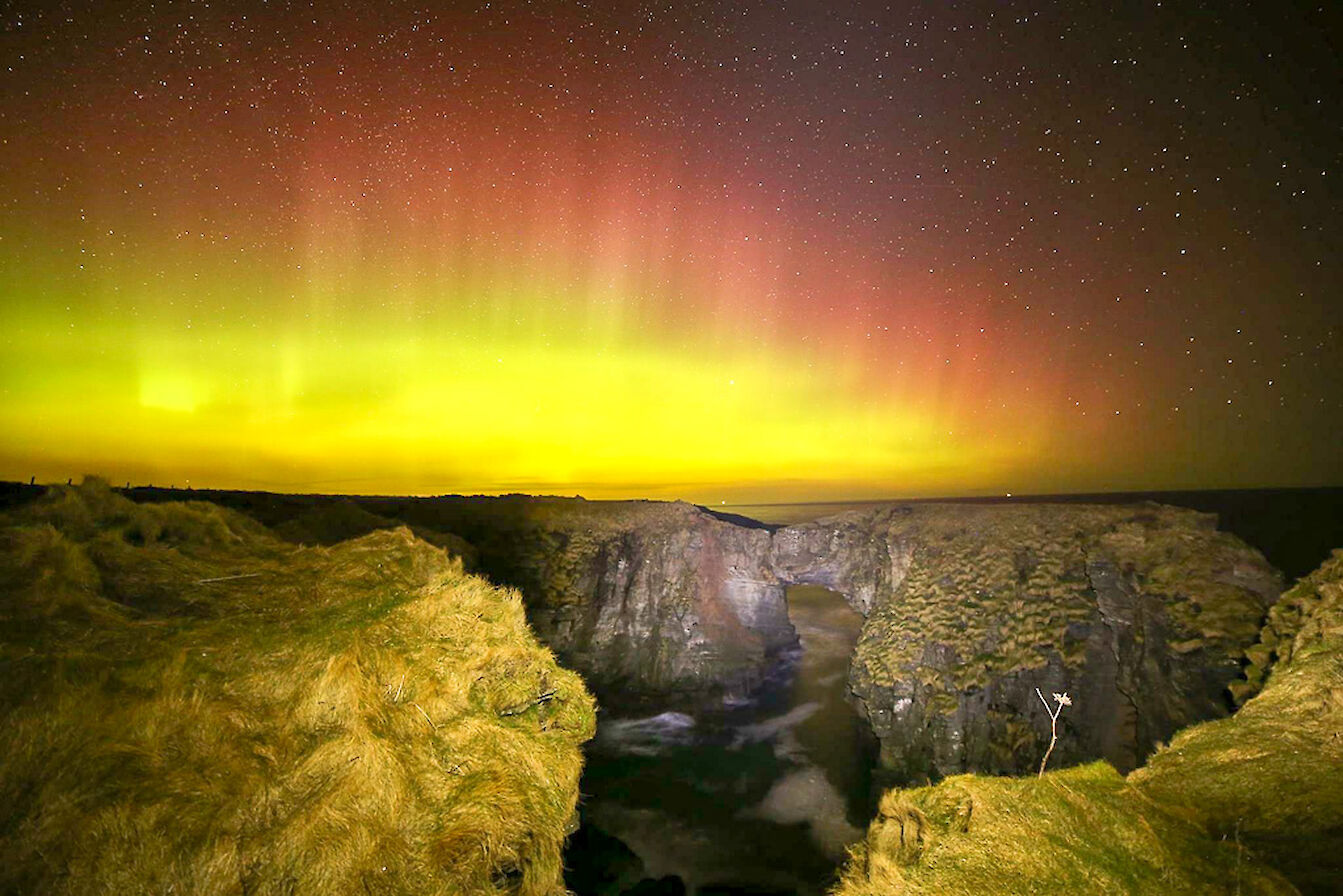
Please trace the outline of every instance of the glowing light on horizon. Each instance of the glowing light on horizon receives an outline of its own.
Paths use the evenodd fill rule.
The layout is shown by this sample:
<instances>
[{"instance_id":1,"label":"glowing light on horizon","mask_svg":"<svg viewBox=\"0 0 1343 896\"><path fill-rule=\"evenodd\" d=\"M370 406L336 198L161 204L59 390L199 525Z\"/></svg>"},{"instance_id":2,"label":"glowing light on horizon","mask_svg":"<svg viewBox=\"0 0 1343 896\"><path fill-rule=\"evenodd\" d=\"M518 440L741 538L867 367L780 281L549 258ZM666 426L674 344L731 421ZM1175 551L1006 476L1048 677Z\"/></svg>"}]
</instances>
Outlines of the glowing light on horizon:
<instances>
[{"instance_id":1,"label":"glowing light on horizon","mask_svg":"<svg viewBox=\"0 0 1343 896\"><path fill-rule=\"evenodd\" d=\"M578 9L544 14L509 6L433 16L390 7L374 15L355 7L297 17L268 7L197 10L190 21L147 11L101 9L17 30L4 122L9 163L0 173L0 477L60 479L95 471L113 479L281 489L403 493L523 491L736 500L1059 491L1325 481L1343 472L1319 431L1339 397L1326 387L1339 356L1326 350L1335 318L1319 300L1282 305L1273 295L1329 293L1311 249L1261 253L1225 209L1277 208L1231 165L1193 194L1174 151L1157 171L1143 142L1080 129L1052 151L1053 113L1007 96L1015 124L1007 128L961 79L918 80L909 72L946 72L904 46L899 20L853 37L855 77L827 74L820 94L795 79L796 46L780 52L782 7L733 24L728 55L692 22L588 21ZM984 63L1011 71L1016 57L992 41ZM1075 170L1068 159L1085 151L1107 164ZM765 74L738 70L748 47ZM628 53L603 39L619 30Z\"/></svg>"}]
</instances>

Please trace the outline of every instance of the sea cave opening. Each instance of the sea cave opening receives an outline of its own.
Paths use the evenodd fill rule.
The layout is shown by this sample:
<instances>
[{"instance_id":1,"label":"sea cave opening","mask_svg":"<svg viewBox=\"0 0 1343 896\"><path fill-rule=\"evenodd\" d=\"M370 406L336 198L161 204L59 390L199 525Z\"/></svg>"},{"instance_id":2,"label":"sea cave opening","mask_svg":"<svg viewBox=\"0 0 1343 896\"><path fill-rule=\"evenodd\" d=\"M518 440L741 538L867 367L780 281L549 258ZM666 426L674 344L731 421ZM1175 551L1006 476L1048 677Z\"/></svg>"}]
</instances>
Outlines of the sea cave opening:
<instances>
[{"instance_id":1,"label":"sea cave opening","mask_svg":"<svg viewBox=\"0 0 1343 896\"><path fill-rule=\"evenodd\" d=\"M799 634L799 646L781 653L764 684L747 699L602 717L596 737L588 749L582 786L581 825L566 849L566 883L579 896L624 896L628 894L686 894L690 896L821 896L833 882L846 847L860 838L875 809L874 771L878 750L870 728L848 699L848 667L864 619L840 594L817 585L791 585L786 593L790 619Z\"/></svg>"}]
</instances>

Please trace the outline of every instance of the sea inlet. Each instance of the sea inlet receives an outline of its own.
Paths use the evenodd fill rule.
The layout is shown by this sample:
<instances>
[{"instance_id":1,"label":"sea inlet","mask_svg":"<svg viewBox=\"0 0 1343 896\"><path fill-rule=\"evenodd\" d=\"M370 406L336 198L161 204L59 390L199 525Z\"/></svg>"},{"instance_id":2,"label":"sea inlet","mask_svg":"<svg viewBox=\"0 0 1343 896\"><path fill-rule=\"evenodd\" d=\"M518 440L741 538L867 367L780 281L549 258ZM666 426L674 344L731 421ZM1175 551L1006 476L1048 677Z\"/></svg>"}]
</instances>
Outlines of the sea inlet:
<instances>
[{"instance_id":1,"label":"sea inlet","mask_svg":"<svg viewBox=\"0 0 1343 896\"><path fill-rule=\"evenodd\" d=\"M875 809L873 778L877 746L866 723L847 700L847 668L863 619L838 593L805 584L787 589L789 616L798 632L800 645L780 657L768 680L751 699L686 710L604 715L589 751L581 789L583 826L566 853L567 883L579 896L612 896L626 891L717 896L728 894L822 894L833 881L846 847L860 838Z\"/></svg>"}]
</instances>

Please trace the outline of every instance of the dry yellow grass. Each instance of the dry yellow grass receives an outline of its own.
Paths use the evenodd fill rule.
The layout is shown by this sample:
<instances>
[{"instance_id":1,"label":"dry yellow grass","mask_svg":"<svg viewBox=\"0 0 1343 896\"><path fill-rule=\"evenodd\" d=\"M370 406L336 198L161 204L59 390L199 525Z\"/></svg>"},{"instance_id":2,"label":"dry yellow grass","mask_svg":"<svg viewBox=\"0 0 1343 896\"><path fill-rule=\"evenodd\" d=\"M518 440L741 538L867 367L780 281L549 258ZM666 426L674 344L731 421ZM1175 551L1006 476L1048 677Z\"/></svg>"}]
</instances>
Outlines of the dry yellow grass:
<instances>
[{"instance_id":1,"label":"dry yellow grass","mask_svg":"<svg viewBox=\"0 0 1343 896\"><path fill-rule=\"evenodd\" d=\"M1022 779L966 775L949 778L934 787L887 792L865 840L854 849L836 893L842 896L946 896L968 894L1161 894L1165 896L1265 896L1297 892L1283 877L1251 859L1232 842L1213 840L1196 824L1156 804L1126 782L1110 765L1100 762Z\"/></svg>"},{"instance_id":2,"label":"dry yellow grass","mask_svg":"<svg viewBox=\"0 0 1343 896\"><path fill-rule=\"evenodd\" d=\"M1149 795L1172 805L1205 827L1213 837L1235 837L1282 871L1305 893L1336 894L1343 881L1343 551L1337 551L1322 567L1289 590L1271 614L1264 640L1272 640L1276 660L1261 691L1231 717L1186 729L1130 778Z\"/></svg>"},{"instance_id":3,"label":"dry yellow grass","mask_svg":"<svg viewBox=\"0 0 1343 896\"><path fill-rule=\"evenodd\" d=\"M574 813L583 743L593 732L594 706L579 677L560 668L530 634L517 595L462 572L461 562L399 528L327 548L294 548L238 514L207 504L134 505L95 482L76 489L54 489L42 500L0 518L0 711L6 736L0 743L0 891L31 893L289 893L562 894L560 849Z\"/></svg>"}]
</instances>

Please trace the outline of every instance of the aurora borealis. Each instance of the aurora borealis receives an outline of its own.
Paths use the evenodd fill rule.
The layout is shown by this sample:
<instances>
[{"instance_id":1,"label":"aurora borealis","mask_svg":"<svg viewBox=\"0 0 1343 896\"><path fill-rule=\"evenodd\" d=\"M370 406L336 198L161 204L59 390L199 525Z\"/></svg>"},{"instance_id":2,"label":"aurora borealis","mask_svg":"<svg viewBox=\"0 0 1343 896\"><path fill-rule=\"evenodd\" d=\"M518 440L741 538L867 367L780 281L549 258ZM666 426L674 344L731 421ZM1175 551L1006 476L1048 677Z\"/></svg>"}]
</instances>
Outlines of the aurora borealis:
<instances>
[{"instance_id":1,"label":"aurora borealis","mask_svg":"<svg viewBox=\"0 0 1343 896\"><path fill-rule=\"evenodd\" d=\"M1343 483L1335 426L1343 410L1343 266L1339 254L1343 134L1337 107L1339 11L1331 5L1141 3L1102 13L1076 4L576 3L374 4L198 3L17 3L3 11L0 134L0 478L58 480L88 472L139 483L362 493L523 492L742 501Z\"/></svg>"}]
</instances>

